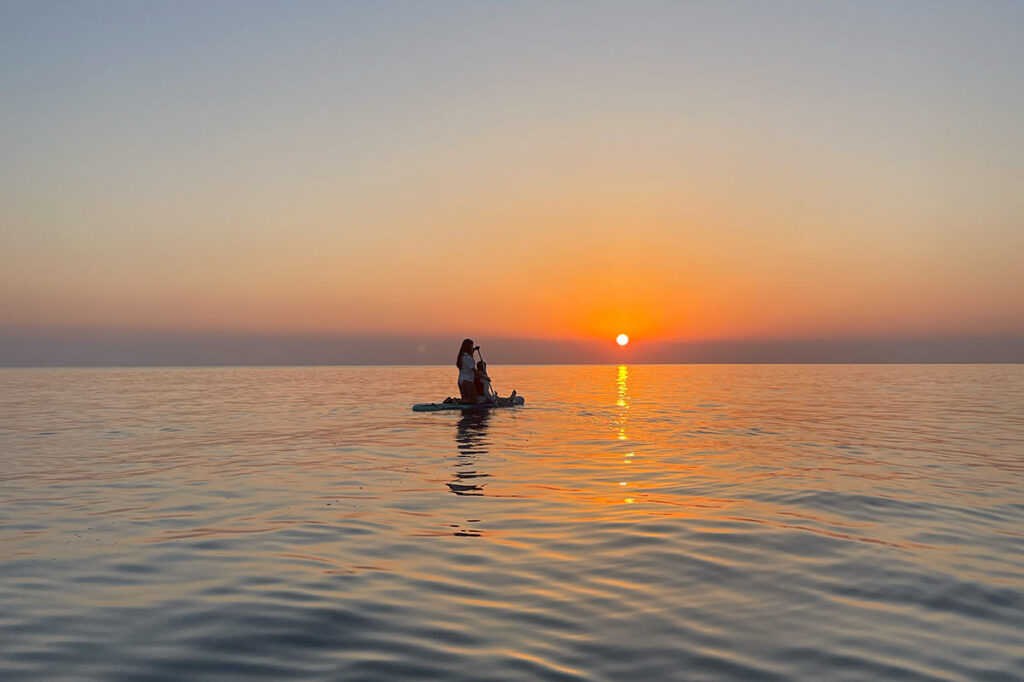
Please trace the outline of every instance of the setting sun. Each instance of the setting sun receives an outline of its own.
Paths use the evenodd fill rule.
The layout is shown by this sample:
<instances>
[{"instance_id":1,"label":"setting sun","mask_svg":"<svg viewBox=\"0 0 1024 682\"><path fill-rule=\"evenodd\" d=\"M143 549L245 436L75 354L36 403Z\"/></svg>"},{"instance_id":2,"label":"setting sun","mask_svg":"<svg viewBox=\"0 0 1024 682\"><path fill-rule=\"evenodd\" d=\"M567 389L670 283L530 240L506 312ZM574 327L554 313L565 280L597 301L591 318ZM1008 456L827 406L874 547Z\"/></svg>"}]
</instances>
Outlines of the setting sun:
<instances>
[{"instance_id":1,"label":"setting sun","mask_svg":"<svg viewBox=\"0 0 1024 682\"><path fill-rule=\"evenodd\" d=\"M627 345L629 342L629 337L625 334L621 334L617 336L616 341L618 345L623 346Z\"/></svg>"}]
</instances>

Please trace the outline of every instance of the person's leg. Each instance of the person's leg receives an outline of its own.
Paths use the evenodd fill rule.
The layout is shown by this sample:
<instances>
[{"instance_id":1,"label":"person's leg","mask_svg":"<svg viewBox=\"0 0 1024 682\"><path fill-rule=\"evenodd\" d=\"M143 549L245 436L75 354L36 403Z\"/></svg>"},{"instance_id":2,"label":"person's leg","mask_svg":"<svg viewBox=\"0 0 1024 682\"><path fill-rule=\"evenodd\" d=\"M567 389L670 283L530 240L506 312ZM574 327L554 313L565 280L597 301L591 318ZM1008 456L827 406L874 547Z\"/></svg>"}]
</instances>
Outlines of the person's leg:
<instances>
[{"instance_id":1,"label":"person's leg","mask_svg":"<svg viewBox=\"0 0 1024 682\"><path fill-rule=\"evenodd\" d=\"M459 382L460 395L463 403L470 404L475 404L477 401L477 395L474 382L470 381L465 382Z\"/></svg>"}]
</instances>

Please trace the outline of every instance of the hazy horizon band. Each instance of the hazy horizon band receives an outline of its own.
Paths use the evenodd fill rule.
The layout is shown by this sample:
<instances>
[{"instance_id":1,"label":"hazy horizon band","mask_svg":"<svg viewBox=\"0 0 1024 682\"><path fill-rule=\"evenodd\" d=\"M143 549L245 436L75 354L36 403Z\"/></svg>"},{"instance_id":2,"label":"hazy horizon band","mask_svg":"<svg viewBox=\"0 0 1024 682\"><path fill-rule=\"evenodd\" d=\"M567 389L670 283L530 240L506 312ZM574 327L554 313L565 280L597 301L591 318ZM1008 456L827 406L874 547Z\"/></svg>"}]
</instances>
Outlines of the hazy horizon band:
<instances>
[{"instance_id":1,"label":"hazy horizon band","mask_svg":"<svg viewBox=\"0 0 1024 682\"><path fill-rule=\"evenodd\" d=\"M21 331L0 329L0 367L92 366L352 366L453 365L459 337L361 336L322 334L307 335L90 330ZM976 337L805 339L688 341L665 342L638 340L623 348L610 342L478 337L488 364L854 364L1013 363L1024 362L1024 336L1001 335Z\"/></svg>"}]
</instances>

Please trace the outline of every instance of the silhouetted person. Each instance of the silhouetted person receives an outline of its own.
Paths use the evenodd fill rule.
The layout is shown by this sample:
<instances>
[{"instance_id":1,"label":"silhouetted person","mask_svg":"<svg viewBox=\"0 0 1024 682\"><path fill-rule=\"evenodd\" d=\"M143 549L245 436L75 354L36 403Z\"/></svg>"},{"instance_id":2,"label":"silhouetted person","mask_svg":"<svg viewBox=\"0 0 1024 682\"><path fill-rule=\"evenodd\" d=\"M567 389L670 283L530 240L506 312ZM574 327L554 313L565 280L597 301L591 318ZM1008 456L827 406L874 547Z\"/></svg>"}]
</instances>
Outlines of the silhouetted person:
<instances>
[{"instance_id":1,"label":"silhouetted person","mask_svg":"<svg viewBox=\"0 0 1024 682\"><path fill-rule=\"evenodd\" d=\"M483 397L485 402L491 402L497 404L499 398L492 388L491 381L486 370L486 363L481 359L476 365L477 373L476 371L475 387L479 396Z\"/></svg>"},{"instance_id":2,"label":"silhouetted person","mask_svg":"<svg viewBox=\"0 0 1024 682\"><path fill-rule=\"evenodd\" d=\"M476 404L478 395L476 384L476 365L473 354L476 349L473 340L467 338L462 341L456 364L459 369L458 385L460 392L461 402L465 404Z\"/></svg>"},{"instance_id":3,"label":"silhouetted person","mask_svg":"<svg viewBox=\"0 0 1024 682\"><path fill-rule=\"evenodd\" d=\"M476 363L476 369L474 381L474 385L479 402L483 402L487 401L489 397L485 389L484 382L484 377L486 376L483 369L484 364L482 360Z\"/></svg>"}]
</instances>

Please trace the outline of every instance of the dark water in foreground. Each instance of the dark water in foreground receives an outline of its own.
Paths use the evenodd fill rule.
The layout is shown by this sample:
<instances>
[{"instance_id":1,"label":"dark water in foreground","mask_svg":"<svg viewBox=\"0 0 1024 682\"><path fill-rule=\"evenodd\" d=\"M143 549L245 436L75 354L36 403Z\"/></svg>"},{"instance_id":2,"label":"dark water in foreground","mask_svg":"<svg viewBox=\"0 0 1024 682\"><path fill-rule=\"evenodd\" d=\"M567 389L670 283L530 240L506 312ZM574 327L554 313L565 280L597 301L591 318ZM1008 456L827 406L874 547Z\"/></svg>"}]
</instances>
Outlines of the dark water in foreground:
<instances>
[{"instance_id":1,"label":"dark water in foreground","mask_svg":"<svg viewBox=\"0 0 1024 682\"><path fill-rule=\"evenodd\" d=\"M480 416L412 413L410 405L450 394L455 368L0 370L0 675L4 680L257 679L660 680L1018 680L1024 678L1024 366L742 366L492 367L492 377L502 394L514 387L527 397L527 407Z\"/></svg>"}]
</instances>

